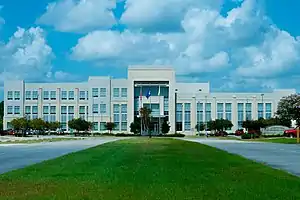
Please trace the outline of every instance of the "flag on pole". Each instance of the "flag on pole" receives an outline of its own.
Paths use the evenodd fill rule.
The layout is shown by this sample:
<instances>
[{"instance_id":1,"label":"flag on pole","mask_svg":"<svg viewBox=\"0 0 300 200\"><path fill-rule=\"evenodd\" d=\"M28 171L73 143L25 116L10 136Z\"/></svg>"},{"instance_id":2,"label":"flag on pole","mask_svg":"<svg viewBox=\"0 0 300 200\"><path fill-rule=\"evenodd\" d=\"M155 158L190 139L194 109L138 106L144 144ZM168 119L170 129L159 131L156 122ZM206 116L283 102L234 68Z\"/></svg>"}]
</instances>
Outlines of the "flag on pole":
<instances>
[{"instance_id":1,"label":"flag on pole","mask_svg":"<svg viewBox=\"0 0 300 200\"><path fill-rule=\"evenodd\" d=\"M149 89L146 95L146 97L148 100L151 96L151 90Z\"/></svg>"}]
</instances>

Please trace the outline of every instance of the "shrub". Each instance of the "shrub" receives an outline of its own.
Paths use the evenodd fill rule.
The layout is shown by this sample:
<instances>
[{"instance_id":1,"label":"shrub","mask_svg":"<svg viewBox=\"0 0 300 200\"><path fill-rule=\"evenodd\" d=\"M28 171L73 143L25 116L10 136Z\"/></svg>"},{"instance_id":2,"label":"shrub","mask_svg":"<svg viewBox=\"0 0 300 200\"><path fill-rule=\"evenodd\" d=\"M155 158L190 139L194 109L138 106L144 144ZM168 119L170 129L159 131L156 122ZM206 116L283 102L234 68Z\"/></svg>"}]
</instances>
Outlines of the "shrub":
<instances>
[{"instance_id":1,"label":"shrub","mask_svg":"<svg viewBox=\"0 0 300 200\"><path fill-rule=\"evenodd\" d=\"M185 135L180 133L175 133L177 134L164 134L166 135L162 134L156 136L158 137L185 137Z\"/></svg>"},{"instance_id":2,"label":"shrub","mask_svg":"<svg viewBox=\"0 0 300 200\"><path fill-rule=\"evenodd\" d=\"M114 135L117 137L129 137L138 136L142 136L139 134L134 134L122 133L118 133Z\"/></svg>"}]
</instances>

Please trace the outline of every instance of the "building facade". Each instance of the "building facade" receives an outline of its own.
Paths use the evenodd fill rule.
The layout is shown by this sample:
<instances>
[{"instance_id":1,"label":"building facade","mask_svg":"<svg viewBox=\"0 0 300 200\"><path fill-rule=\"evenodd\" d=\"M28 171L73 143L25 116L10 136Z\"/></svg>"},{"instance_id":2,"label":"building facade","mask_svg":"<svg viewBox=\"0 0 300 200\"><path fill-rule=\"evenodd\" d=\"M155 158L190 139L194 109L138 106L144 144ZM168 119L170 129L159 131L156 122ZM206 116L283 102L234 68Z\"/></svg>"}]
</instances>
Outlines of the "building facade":
<instances>
[{"instance_id":1,"label":"building facade","mask_svg":"<svg viewBox=\"0 0 300 200\"><path fill-rule=\"evenodd\" d=\"M223 118L232 121L233 125L232 131L241 128L242 122L247 119L270 118L274 116L279 100L283 97L297 92L293 89L283 90L277 90L267 93L211 93L209 83L182 83L176 82L175 72L172 68L152 67L135 66L128 69L128 79L113 79L110 77L89 77L88 82L76 83L26 83L23 81L6 81L4 87L4 98L5 104L3 125L4 129L8 129L12 128L10 123L13 118L26 117L30 119L41 118L47 121L57 121L61 122L62 129L69 132L68 121L74 118L81 118L95 123L93 130L96 132L105 132L105 123L110 121L116 124L116 131L121 132L130 132L129 126L139 114L139 108L143 106L151 108L154 123L154 128L157 132L163 119L167 119L171 127L171 132L177 131L189 134L195 133L195 127L197 123L204 123L210 120L219 119Z\"/></svg>"}]
</instances>

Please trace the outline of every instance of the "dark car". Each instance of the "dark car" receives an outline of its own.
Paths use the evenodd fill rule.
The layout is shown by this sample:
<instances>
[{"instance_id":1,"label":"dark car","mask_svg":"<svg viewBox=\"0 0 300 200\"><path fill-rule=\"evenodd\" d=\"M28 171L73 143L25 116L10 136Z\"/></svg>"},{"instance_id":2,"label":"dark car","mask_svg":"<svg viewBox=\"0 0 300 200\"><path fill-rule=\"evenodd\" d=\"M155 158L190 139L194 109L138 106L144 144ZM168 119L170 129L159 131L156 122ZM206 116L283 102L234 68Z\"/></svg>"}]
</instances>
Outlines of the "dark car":
<instances>
[{"instance_id":1,"label":"dark car","mask_svg":"<svg viewBox=\"0 0 300 200\"><path fill-rule=\"evenodd\" d=\"M228 136L228 133L225 131L216 131L214 135L218 137L224 137Z\"/></svg>"}]
</instances>

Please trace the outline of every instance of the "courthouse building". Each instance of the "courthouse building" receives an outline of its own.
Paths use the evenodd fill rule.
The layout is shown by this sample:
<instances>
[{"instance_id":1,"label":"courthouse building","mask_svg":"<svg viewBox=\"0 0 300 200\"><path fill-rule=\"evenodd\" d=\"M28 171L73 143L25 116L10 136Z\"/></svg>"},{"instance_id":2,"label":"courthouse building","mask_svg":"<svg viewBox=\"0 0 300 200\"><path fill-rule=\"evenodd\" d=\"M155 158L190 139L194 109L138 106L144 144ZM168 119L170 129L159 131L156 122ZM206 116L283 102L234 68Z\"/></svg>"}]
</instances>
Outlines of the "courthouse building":
<instances>
[{"instance_id":1,"label":"courthouse building","mask_svg":"<svg viewBox=\"0 0 300 200\"><path fill-rule=\"evenodd\" d=\"M135 116L139 116L139 107L144 106L151 107L155 130L159 130L159 120L167 119L171 127L171 132L177 131L189 134L194 134L196 123L217 119L227 119L232 121L233 125L232 131L241 128L242 122L247 119L269 118L273 117L280 99L291 94L296 93L295 89L279 90L274 90L273 92L257 93L235 93L211 92L209 83L182 83L176 81L175 72L173 68L133 66L128 68L128 79L114 79L110 77L91 76L86 82L74 83L27 83L23 81L5 81L4 90L5 111L4 118L4 129L11 129L11 120L15 118L24 117L32 119L37 118L41 118L47 121L57 121L61 122L62 129L69 132L68 121L74 118L82 118L94 123L94 132L105 132L105 123L110 121L115 123L117 132L130 132L129 127Z\"/></svg>"}]
</instances>

